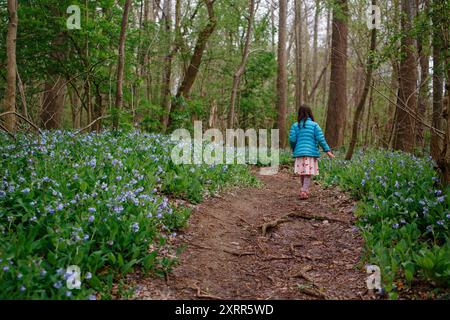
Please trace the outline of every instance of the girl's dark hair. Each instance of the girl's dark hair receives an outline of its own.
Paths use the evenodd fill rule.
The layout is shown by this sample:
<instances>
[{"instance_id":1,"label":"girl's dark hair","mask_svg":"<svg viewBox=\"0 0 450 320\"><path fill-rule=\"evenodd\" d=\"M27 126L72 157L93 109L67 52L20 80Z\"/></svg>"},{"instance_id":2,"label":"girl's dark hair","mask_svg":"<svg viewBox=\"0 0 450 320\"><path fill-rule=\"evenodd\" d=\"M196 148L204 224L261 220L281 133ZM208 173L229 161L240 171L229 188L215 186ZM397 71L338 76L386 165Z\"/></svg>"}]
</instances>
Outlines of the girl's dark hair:
<instances>
[{"instance_id":1,"label":"girl's dark hair","mask_svg":"<svg viewBox=\"0 0 450 320\"><path fill-rule=\"evenodd\" d=\"M304 127L305 127L306 121L309 118L307 117L311 118L312 121L315 121L313 116L312 111L310 107L306 105L302 105L299 107L298 114L298 120L299 126L301 121L304 121L303 126Z\"/></svg>"}]
</instances>

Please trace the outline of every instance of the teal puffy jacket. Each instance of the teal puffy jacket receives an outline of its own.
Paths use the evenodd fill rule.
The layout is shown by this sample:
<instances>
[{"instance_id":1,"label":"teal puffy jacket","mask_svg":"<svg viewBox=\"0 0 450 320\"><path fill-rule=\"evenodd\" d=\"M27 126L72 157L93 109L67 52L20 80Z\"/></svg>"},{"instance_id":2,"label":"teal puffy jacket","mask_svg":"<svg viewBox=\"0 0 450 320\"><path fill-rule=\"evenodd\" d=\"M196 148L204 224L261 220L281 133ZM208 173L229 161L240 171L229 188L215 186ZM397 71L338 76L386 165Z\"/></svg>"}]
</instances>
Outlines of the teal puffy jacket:
<instances>
[{"instance_id":1,"label":"teal puffy jacket","mask_svg":"<svg viewBox=\"0 0 450 320\"><path fill-rule=\"evenodd\" d=\"M319 125L315 122L308 118L304 126L304 121L294 123L290 130L289 140L291 148L293 151L293 156L296 157L308 156L309 157L320 157L319 144L325 153L331 150L326 141L322 130Z\"/></svg>"}]
</instances>

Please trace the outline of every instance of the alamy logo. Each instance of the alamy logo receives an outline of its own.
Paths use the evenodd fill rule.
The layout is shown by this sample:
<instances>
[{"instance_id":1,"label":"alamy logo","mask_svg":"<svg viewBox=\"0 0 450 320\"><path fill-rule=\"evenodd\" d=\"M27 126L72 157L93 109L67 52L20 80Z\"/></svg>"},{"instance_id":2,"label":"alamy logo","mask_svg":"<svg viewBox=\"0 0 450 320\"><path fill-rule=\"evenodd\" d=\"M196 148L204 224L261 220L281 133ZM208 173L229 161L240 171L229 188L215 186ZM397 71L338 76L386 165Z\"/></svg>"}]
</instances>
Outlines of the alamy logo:
<instances>
[{"instance_id":1,"label":"alamy logo","mask_svg":"<svg viewBox=\"0 0 450 320\"><path fill-rule=\"evenodd\" d=\"M208 129L203 134L202 121L194 121L194 138L187 129L178 129L173 132L170 140L178 142L172 150L171 155L172 161L176 164L232 164L257 164L268 165L269 167L259 169L262 175L272 175L278 173L279 157L279 129L270 129L270 149L268 145L268 129L262 129L259 130L249 129L245 131L241 129L227 129L225 134L226 140L224 142L224 136L220 130L216 129Z\"/></svg>"},{"instance_id":2,"label":"alamy logo","mask_svg":"<svg viewBox=\"0 0 450 320\"><path fill-rule=\"evenodd\" d=\"M78 265L72 265L67 268L66 272L67 278L66 282L67 288L71 290L74 289L80 289L81 285L81 271Z\"/></svg>"},{"instance_id":3,"label":"alamy logo","mask_svg":"<svg viewBox=\"0 0 450 320\"><path fill-rule=\"evenodd\" d=\"M371 274L367 277L366 282L367 288L370 290L380 290L382 289L381 284L381 275L380 268L376 265L367 265L366 270L367 274Z\"/></svg>"},{"instance_id":4,"label":"alamy logo","mask_svg":"<svg viewBox=\"0 0 450 320\"><path fill-rule=\"evenodd\" d=\"M381 11L379 6L375 5L370 5L367 10L367 27L371 30L375 28L376 29L381 29Z\"/></svg>"},{"instance_id":5,"label":"alamy logo","mask_svg":"<svg viewBox=\"0 0 450 320\"><path fill-rule=\"evenodd\" d=\"M72 5L68 7L66 13L71 14L69 17L66 22L67 29L72 30L77 30L81 29L81 10L79 6L77 5Z\"/></svg>"}]
</instances>

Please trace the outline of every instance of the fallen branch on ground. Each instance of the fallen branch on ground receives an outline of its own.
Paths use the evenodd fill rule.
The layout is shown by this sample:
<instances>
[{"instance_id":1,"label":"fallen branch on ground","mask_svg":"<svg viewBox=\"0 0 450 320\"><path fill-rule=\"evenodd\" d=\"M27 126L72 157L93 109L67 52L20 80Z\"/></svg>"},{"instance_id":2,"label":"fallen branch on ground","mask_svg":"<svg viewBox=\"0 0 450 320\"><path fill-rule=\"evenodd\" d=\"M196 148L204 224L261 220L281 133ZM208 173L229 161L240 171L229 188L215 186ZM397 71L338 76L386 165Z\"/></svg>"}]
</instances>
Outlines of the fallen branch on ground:
<instances>
[{"instance_id":1,"label":"fallen branch on ground","mask_svg":"<svg viewBox=\"0 0 450 320\"><path fill-rule=\"evenodd\" d=\"M96 123L101 120L106 119L110 117L110 115L104 115L106 116L102 116L94 120L86 126L78 130L74 135L75 136L86 130L90 128Z\"/></svg>"},{"instance_id":2,"label":"fallen branch on ground","mask_svg":"<svg viewBox=\"0 0 450 320\"><path fill-rule=\"evenodd\" d=\"M13 114L18 117L25 121L26 122L31 126L38 132L41 134L42 134L42 132L38 127L37 125L33 123L28 119L22 115L14 111L8 111L0 114L0 118L6 115Z\"/></svg>"},{"instance_id":3,"label":"fallen branch on ground","mask_svg":"<svg viewBox=\"0 0 450 320\"><path fill-rule=\"evenodd\" d=\"M4 131L15 140L16 138L14 134L12 133L5 127L1 124L0 125L0 129Z\"/></svg>"}]
</instances>

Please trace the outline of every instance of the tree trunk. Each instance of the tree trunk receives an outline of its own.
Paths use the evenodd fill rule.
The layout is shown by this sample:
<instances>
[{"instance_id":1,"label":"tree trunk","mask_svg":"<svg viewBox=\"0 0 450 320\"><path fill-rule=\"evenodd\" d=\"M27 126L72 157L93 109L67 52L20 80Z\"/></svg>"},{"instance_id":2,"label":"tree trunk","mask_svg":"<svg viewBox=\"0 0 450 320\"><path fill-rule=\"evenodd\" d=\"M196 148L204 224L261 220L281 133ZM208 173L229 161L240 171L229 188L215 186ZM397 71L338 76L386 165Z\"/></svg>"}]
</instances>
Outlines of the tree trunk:
<instances>
[{"instance_id":1,"label":"tree trunk","mask_svg":"<svg viewBox=\"0 0 450 320\"><path fill-rule=\"evenodd\" d=\"M377 29L373 28L371 32L371 37L370 48L368 54L366 75L364 84L363 91L358 104L356 108L353 120L352 135L350 145L347 151L345 159L349 160L352 158L357 141L358 137L358 132L361 114L363 113L364 108L372 79L373 68L374 58L376 47L376 43ZM372 0L372 5L376 5L376 0Z\"/></svg>"},{"instance_id":2,"label":"tree trunk","mask_svg":"<svg viewBox=\"0 0 450 320\"><path fill-rule=\"evenodd\" d=\"M329 96L326 124L326 129L325 133L329 144L332 148L343 145L347 108L347 97L346 88L347 74L346 70L347 54L347 33L348 5L347 0L337 0L337 7L335 7L333 12L332 31L331 62L331 70Z\"/></svg>"},{"instance_id":3,"label":"tree trunk","mask_svg":"<svg viewBox=\"0 0 450 320\"><path fill-rule=\"evenodd\" d=\"M161 106L163 110L163 115L161 121L162 131L165 132L169 121L169 116L171 108L171 85L172 63L172 48L171 50L172 42L172 23L171 10L172 4L171 0L164 0L163 17L163 23L165 27L165 41L166 49L165 47L167 53L164 59L164 65L162 78L161 97Z\"/></svg>"},{"instance_id":4,"label":"tree trunk","mask_svg":"<svg viewBox=\"0 0 450 320\"><path fill-rule=\"evenodd\" d=\"M255 12L255 0L249 0L249 13L247 30L242 58L241 62L238 68L233 77L233 82L228 116L227 127L231 129L234 127L235 109L236 99L241 78L241 77L244 72L246 64L248 59L251 39L253 30L253 23Z\"/></svg>"},{"instance_id":5,"label":"tree trunk","mask_svg":"<svg viewBox=\"0 0 450 320\"><path fill-rule=\"evenodd\" d=\"M418 119L425 119L428 106L429 82L429 53L430 41L428 31L429 24L428 21L426 22L427 28L422 33L418 34L417 39L417 45L419 58L420 70L420 78L419 85L420 85L418 101ZM421 121L416 121L416 143L420 151L424 149L424 138L423 133L424 127ZM424 18L426 17L428 20L429 0L422 0L424 5ZM419 3L417 0L417 8Z\"/></svg>"},{"instance_id":6,"label":"tree trunk","mask_svg":"<svg viewBox=\"0 0 450 320\"><path fill-rule=\"evenodd\" d=\"M329 59L330 39L330 31L331 27L330 25L331 17L331 13L330 9L327 9L327 19L326 40L325 49L324 60L324 64L328 65L329 63ZM328 70L325 70L325 73L323 79L322 105L325 107L327 100L326 102L328 83ZM325 117L326 119L326 115L325 113Z\"/></svg>"},{"instance_id":7,"label":"tree trunk","mask_svg":"<svg viewBox=\"0 0 450 320\"><path fill-rule=\"evenodd\" d=\"M103 98L100 89L100 85L96 83L94 83L95 87L95 96L94 115L93 120L97 119L103 116L104 110L103 102ZM102 128L102 120L98 120L92 127L92 130L98 131L99 133Z\"/></svg>"},{"instance_id":8,"label":"tree trunk","mask_svg":"<svg viewBox=\"0 0 450 320\"><path fill-rule=\"evenodd\" d=\"M18 70L16 70L17 80L18 87L22 102L22 114L25 118L29 118L27 104L25 90L25 88L22 81L19 73Z\"/></svg>"},{"instance_id":9,"label":"tree trunk","mask_svg":"<svg viewBox=\"0 0 450 320\"><path fill-rule=\"evenodd\" d=\"M433 3L432 17L433 31L432 37L433 55L433 101L432 124L432 128L441 129L443 128L442 123L443 99L444 70L443 47L443 43L442 21L439 13L442 5L440 0L434 0ZM438 134L433 130L431 130L431 156L436 162L440 159L443 146L442 141Z\"/></svg>"},{"instance_id":10,"label":"tree trunk","mask_svg":"<svg viewBox=\"0 0 450 320\"><path fill-rule=\"evenodd\" d=\"M6 64L7 68L6 73L6 80L7 84L4 105L5 112L12 111L16 112L16 76L17 72L16 57L16 42L17 36L18 16L17 12L18 6L17 0L8 0L7 2L9 18L7 35L6 46ZM8 131L13 132L16 126L16 118L14 114L5 115L5 127Z\"/></svg>"},{"instance_id":11,"label":"tree trunk","mask_svg":"<svg viewBox=\"0 0 450 320\"><path fill-rule=\"evenodd\" d=\"M177 99L177 103L173 105L173 109L177 109L180 107L180 103L179 98L184 97L182 98L188 99L190 94L191 89L196 79L202 60L204 52L206 48L207 43L210 37L213 33L216 27L217 23L217 19L214 12L214 4L215 0L203 0L207 8L208 14L208 21L207 25L203 28L199 34L190 62L185 73L181 84L178 90L176 95ZM173 119L172 118L172 111L169 117L169 123L168 125L169 127Z\"/></svg>"},{"instance_id":12,"label":"tree trunk","mask_svg":"<svg viewBox=\"0 0 450 320\"><path fill-rule=\"evenodd\" d=\"M286 51L287 25L287 0L279 0L279 17L278 40L278 66L277 89L278 116L277 121L280 139L280 147L285 148L287 144L286 119L287 113L287 56Z\"/></svg>"},{"instance_id":13,"label":"tree trunk","mask_svg":"<svg viewBox=\"0 0 450 320\"><path fill-rule=\"evenodd\" d=\"M143 57L143 69L142 71L145 83L145 96L147 101L151 101L151 95L152 79L149 67L151 61L149 53L150 48L146 48ZM144 20L143 25L146 29L149 22L155 21L154 7L155 5L154 0L144 0Z\"/></svg>"},{"instance_id":14,"label":"tree trunk","mask_svg":"<svg viewBox=\"0 0 450 320\"><path fill-rule=\"evenodd\" d=\"M131 0L126 0L124 6L119 41L118 52L119 52L118 56L117 79L116 95L115 104L115 108L116 108L113 119L113 128L117 131L119 124L119 113L123 106L123 84L125 61L125 50L126 32L129 12L131 4Z\"/></svg>"},{"instance_id":15,"label":"tree trunk","mask_svg":"<svg viewBox=\"0 0 450 320\"><path fill-rule=\"evenodd\" d=\"M62 123L62 116L64 105L65 88L66 88L65 80L60 76L56 76L55 78L51 78L45 83L43 99L43 104L41 115L41 126L46 129L57 129L61 127Z\"/></svg>"},{"instance_id":16,"label":"tree trunk","mask_svg":"<svg viewBox=\"0 0 450 320\"><path fill-rule=\"evenodd\" d=\"M155 6L154 0L144 0L144 22L154 21L155 17L154 16L154 4Z\"/></svg>"},{"instance_id":17,"label":"tree trunk","mask_svg":"<svg viewBox=\"0 0 450 320\"><path fill-rule=\"evenodd\" d=\"M75 90L70 90L69 94L71 107L72 121L72 128L75 129L81 128L81 111L82 109L81 102Z\"/></svg>"},{"instance_id":18,"label":"tree trunk","mask_svg":"<svg viewBox=\"0 0 450 320\"><path fill-rule=\"evenodd\" d=\"M309 82L311 77L310 72L310 45L309 43L310 37L308 29L308 20L307 18L309 15L307 3L304 3L304 21L302 21L303 25L302 39L304 46L304 53L302 58L305 62L305 65L303 69L303 87L302 92L303 102L308 105L309 102L309 97L308 90Z\"/></svg>"},{"instance_id":19,"label":"tree trunk","mask_svg":"<svg viewBox=\"0 0 450 320\"><path fill-rule=\"evenodd\" d=\"M415 53L416 49L415 39L409 34L413 26L413 20L415 16L415 6L413 1L409 0L401 0L403 14L401 18L401 24L403 35L401 42L401 53L402 57L400 62L399 77L399 89L397 103L397 110L396 129L393 149L400 150L411 153L414 149L414 126L415 122L411 114L416 113L417 99L416 89L417 75L417 69Z\"/></svg>"},{"instance_id":20,"label":"tree trunk","mask_svg":"<svg viewBox=\"0 0 450 320\"><path fill-rule=\"evenodd\" d=\"M318 34L319 20L321 7L320 6L320 0L316 0L315 5L314 27L313 40L313 52L312 73L312 77L313 83L315 83L317 78L318 60ZM315 90L311 89L310 96L308 100L312 102L313 106L315 103Z\"/></svg>"},{"instance_id":21,"label":"tree trunk","mask_svg":"<svg viewBox=\"0 0 450 320\"><path fill-rule=\"evenodd\" d=\"M366 146L368 145L368 141L370 126L371 112L373 108L373 93L374 83L373 81L370 90L368 108L367 113L365 133L364 142L364 146Z\"/></svg>"},{"instance_id":22,"label":"tree trunk","mask_svg":"<svg viewBox=\"0 0 450 320\"><path fill-rule=\"evenodd\" d=\"M387 149L391 146L391 142L395 128L396 110L397 112L395 100L398 94L398 67L396 61L391 61L392 69L390 83L389 99L387 108L387 120L385 128L384 140L384 144Z\"/></svg>"},{"instance_id":23,"label":"tree trunk","mask_svg":"<svg viewBox=\"0 0 450 320\"><path fill-rule=\"evenodd\" d=\"M295 0L295 45L296 43L295 50L295 64L296 70L295 93L295 103L296 109L297 111L303 102L303 94L302 89L303 77L302 62L303 64L302 57L302 17L301 0Z\"/></svg>"},{"instance_id":24,"label":"tree trunk","mask_svg":"<svg viewBox=\"0 0 450 320\"><path fill-rule=\"evenodd\" d=\"M205 4L206 4L209 18L207 25L205 27L200 33L195 46L193 55L192 55L190 63L186 72L182 83L177 92L177 97L181 97L188 98L192 87L194 83L200 67L202 59L206 46L208 40L214 31L217 23L213 5L215 0L204 0Z\"/></svg>"}]
</instances>

